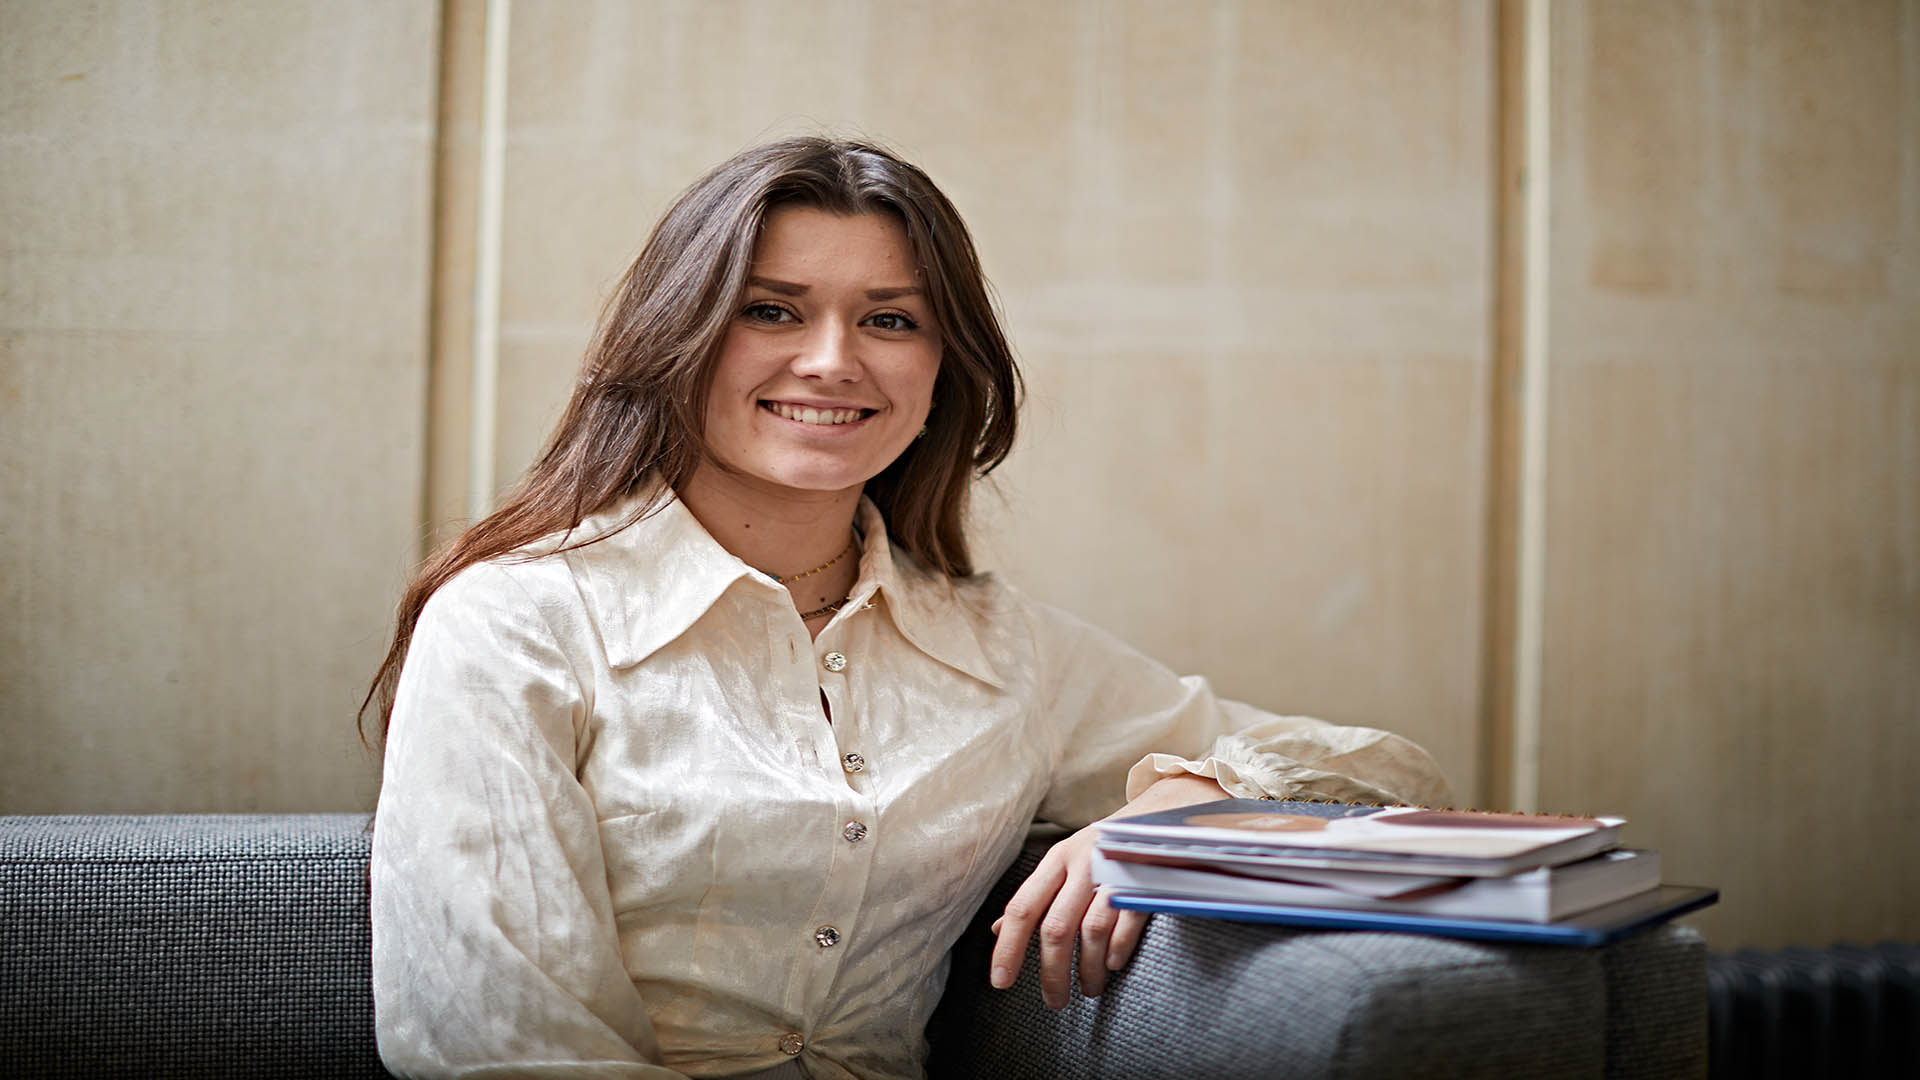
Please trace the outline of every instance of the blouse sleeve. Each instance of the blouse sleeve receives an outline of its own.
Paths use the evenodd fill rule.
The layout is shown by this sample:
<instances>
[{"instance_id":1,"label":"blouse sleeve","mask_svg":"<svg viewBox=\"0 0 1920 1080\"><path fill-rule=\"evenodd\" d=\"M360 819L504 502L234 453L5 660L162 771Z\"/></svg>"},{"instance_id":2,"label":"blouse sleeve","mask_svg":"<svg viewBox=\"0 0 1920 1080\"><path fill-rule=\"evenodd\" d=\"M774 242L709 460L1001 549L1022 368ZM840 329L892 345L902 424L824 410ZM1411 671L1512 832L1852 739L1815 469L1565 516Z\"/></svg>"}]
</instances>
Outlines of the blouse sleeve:
<instances>
[{"instance_id":1,"label":"blouse sleeve","mask_svg":"<svg viewBox=\"0 0 1920 1080\"><path fill-rule=\"evenodd\" d=\"M481 565L459 575L433 595L417 625L399 685L386 748L371 860L374 995L379 1048L385 1064L398 1075L418 1077L516 1076L666 1078L682 1075L659 1066L654 1030L622 959L591 799L575 777L576 754L589 703L546 618L520 585L500 567Z\"/></svg>"},{"instance_id":2,"label":"blouse sleeve","mask_svg":"<svg viewBox=\"0 0 1920 1080\"><path fill-rule=\"evenodd\" d=\"M1107 815L1163 777L1186 773L1214 779L1231 795L1248 798L1300 798L1377 803L1446 805L1449 791L1437 765L1421 747L1401 736L1373 728L1334 725L1308 717L1275 715L1242 703L1218 698L1204 678L1176 674L1103 631L1056 609L1033 603L1032 611L1046 710L1055 735L1057 764L1039 816L1075 828Z\"/></svg>"}]
</instances>

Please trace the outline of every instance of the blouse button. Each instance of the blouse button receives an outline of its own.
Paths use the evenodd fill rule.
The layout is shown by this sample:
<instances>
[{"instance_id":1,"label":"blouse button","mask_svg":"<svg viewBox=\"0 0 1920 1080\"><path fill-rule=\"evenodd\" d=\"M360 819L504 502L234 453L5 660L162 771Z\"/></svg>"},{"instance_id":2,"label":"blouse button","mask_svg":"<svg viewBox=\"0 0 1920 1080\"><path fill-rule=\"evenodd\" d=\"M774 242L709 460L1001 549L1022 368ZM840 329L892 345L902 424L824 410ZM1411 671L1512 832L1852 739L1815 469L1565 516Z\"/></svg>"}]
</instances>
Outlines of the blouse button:
<instances>
[{"instance_id":1,"label":"blouse button","mask_svg":"<svg viewBox=\"0 0 1920 1080\"><path fill-rule=\"evenodd\" d=\"M778 1044L781 1052L790 1056L798 1055L804 1047L805 1043L803 1036L796 1032L790 1032L783 1036Z\"/></svg>"},{"instance_id":2,"label":"blouse button","mask_svg":"<svg viewBox=\"0 0 1920 1080\"><path fill-rule=\"evenodd\" d=\"M848 753L843 756L843 767L846 772L851 773L863 772L866 767L866 761L860 753Z\"/></svg>"},{"instance_id":3,"label":"blouse button","mask_svg":"<svg viewBox=\"0 0 1920 1080\"><path fill-rule=\"evenodd\" d=\"M847 665L847 657L842 653L836 651L827 653L823 658L823 666L830 672L839 672L844 670Z\"/></svg>"},{"instance_id":4,"label":"blouse button","mask_svg":"<svg viewBox=\"0 0 1920 1080\"><path fill-rule=\"evenodd\" d=\"M834 926L820 926L814 933L814 939L821 948L830 948L836 945L840 939L840 933Z\"/></svg>"},{"instance_id":5,"label":"blouse button","mask_svg":"<svg viewBox=\"0 0 1920 1080\"><path fill-rule=\"evenodd\" d=\"M857 821L846 823L843 829L843 838L851 844L859 841L868 833L868 828L864 823Z\"/></svg>"}]
</instances>

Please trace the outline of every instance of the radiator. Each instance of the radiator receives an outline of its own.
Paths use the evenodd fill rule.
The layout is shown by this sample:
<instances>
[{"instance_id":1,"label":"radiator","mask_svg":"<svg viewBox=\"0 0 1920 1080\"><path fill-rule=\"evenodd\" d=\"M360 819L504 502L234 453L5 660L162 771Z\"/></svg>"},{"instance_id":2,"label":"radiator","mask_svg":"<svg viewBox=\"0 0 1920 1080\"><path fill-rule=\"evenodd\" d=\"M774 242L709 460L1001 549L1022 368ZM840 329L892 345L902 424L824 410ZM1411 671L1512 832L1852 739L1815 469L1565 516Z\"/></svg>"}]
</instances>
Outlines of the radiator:
<instances>
[{"instance_id":1,"label":"radiator","mask_svg":"<svg viewBox=\"0 0 1920 1080\"><path fill-rule=\"evenodd\" d=\"M1920 945L1884 944L1871 947L1840 945L1824 949L1744 950L1709 957L1710 1023L1709 1075L1716 1080L1807 1080L1812 1077L1920 1079Z\"/></svg>"}]
</instances>

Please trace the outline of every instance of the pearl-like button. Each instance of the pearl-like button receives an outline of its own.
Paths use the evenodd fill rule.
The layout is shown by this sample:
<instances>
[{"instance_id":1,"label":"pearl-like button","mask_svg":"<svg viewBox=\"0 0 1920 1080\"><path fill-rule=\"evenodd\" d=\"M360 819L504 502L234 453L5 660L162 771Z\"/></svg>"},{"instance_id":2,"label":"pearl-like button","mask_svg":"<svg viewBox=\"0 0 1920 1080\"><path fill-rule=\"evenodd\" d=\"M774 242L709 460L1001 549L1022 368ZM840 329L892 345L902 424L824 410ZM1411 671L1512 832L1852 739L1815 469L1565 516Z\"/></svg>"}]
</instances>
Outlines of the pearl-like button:
<instances>
[{"instance_id":1,"label":"pearl-like button","mask_svg":"<svg viewBox=\"0 0 1920 1080\"><path fill-rule=\"evenodd\" d=\"M843 756L843 766L846 772L851 773L863 772L866 767L866 761L860 753L848 753Z\"/></svg>"},{"instance_id":2,"label":"pearl-like button","mask_svg":"<svg viewBox=\"0 0 1920 1080\"><path fill-rule=\"evenodd\" d=\"M868 833L868 828L864 823L857 821L846 823L843 829L843 838L851 844L859 841Z\"/></svg>"},{"instance_id":3,"label":"pearl-like button","mask_svg":"<svg viewBox=\"0 0 1920 1080\"><path fill-rule=\"evenodd\" d=\"M841 672L847 665L847 659L845 655L837 651L827 653L823 658L823 665L829 672Z\"/></svg>"},{"instance_id":4,"label":"pearl-like button","mask_svg":"<svg viewBox=\"0 0 1920 1080\"><path fill-rule=\"evenodd\" d=\"M803 1036L796 1032L790 1032L782 1037L779 1043L779 1049L788 1056L798 1055L804 1047L805 1043Z\"/></svg>"},{"instance_id":5,"label":"pearl-like button","mask_svg":"<svg viewBox=\"0 0 1920 1080\"><path fill-rule=\"evenodd\" d=\"M834 926L820 926L814 933L814 939L821 948L830 948L836 945L840 939L840 933Z\"/></svg>"}]
</instances>

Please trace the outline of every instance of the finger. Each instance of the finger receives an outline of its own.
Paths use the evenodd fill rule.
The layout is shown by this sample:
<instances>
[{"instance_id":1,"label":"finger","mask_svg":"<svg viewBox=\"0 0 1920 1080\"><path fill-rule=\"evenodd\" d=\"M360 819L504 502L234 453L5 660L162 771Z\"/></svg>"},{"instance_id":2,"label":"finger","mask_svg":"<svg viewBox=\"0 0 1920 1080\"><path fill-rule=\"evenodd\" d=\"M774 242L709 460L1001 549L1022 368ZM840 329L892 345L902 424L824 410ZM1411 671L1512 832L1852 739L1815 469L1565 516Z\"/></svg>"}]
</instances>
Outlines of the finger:
<instances>
[{"instance_id":1,"label":"finger","mask_svg":"<svg viewBox=\"0 0 1920 1080\"><path fill-rule=\"evenodd\" d=\"M1097 888L1081 925L1080 937L1079 966L1081 992L1088 997L1097 997L1104 991L1109 971L1108 960L1111 936L1115 930L1118 912L1107 902L1105 890Z\"/></svg>"},{"instance_id":2,"label":"finger","mask_svg":"<svg viewBox=\"0 0 1920 1080\"><path fill-rule=\"evenodd\" d=\"M1005 911L995 924L996 943L991 955L989 981L995 989L1005 989L1012 986L1024 961L1028 944L1036 925L1048 910L1066 875L1062 861L1044 858L1011 898Z\"/></svg>"},{"instance_id":3,"label":"finger","mask_svg":"<svg viewBox=\"0 0 1920 1080\"><path fill-rule=\"evenodd\" d=\"M1093 896L1093 885L1087 874L1069 872L1040 925L1040 979L1043 1002L1051 1009L1063 1008L1068 1002L1073 963L1073 951Z\"/></svg>"},{"instance_id":4,"label":"finger","mask_svg":"<svg viewBox=\"0 0 1920 1080\"><path fill-rule=\"evenodd\" d=\"M1135 910L1120 910L1107 950L1106 965L1110 971L1119 971L1130 961L1150 917L1149 913Z\"/></svg>"}]
</instances>

